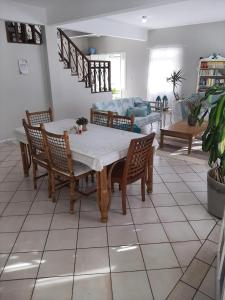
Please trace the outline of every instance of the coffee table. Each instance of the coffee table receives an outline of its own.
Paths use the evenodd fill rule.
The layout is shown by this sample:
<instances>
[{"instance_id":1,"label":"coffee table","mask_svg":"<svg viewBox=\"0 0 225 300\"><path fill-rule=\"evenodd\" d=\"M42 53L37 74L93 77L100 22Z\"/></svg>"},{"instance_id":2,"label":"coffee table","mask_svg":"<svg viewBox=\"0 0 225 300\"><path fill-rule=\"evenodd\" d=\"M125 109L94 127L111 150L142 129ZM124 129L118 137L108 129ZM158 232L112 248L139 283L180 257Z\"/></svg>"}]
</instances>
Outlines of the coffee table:
<instances>
[{"instance_id":1,"label":"coffee table","mask_svg":"<svg viewBox=\"0 0 225 300\"><path fill-rule=\"evenodd\" d=\"M163 147L164 140L164 136L169 136L178 138L183 139L188 141L188 154L192 153L191 152L192 144L193 139L198 136L204 132L207 126L207 122L204 122L201 126L195 125L197 126L189 126L186 121L181 121L179 122L178 122L160 129L161 130L160 147Z\"/></svg>"}]
</instances>

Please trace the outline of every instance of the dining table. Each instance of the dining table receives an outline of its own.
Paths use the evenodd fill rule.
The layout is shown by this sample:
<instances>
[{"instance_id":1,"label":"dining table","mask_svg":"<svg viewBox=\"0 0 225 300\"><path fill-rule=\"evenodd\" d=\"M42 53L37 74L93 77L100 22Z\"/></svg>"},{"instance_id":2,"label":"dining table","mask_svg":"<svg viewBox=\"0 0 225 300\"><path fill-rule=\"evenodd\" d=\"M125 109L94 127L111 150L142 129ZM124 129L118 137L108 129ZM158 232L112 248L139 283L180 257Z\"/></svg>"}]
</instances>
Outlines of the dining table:
<instances>
[{"instance_id":1,"label":"dining table","mask_svg":"<svg viewBox=\"0 0 225 300\"><path fill-rule=\"evenodd\" d=\"M99 206L101 217L101 222L107 222L108 218L109 197L108 180L108 175L107 168L114 163L126 157L131 140L137 138L143 137L144 135L137 133L121 130L103 126L92 124L87 124L87 131L83 131L81 134L77 134L73 127L76 125L76 120L72 119L65 119L46 123L43 125L47 131L58 134L62 134L64 131L68 131L69 135L69 139L72 156L72 159L84 163L96 172L97 194L97 199ZM20 145L21 154L24 173L25 176L29 176L29 170L31 162L27 138L23 127L19 127L14 130L15 136ZM153 160L154 148L158 148L158 143L156 139L154 139L149 160L147 166L147 175L146 186L148 194L152 191L153 173Z\"/></svg>"}]
</instances>

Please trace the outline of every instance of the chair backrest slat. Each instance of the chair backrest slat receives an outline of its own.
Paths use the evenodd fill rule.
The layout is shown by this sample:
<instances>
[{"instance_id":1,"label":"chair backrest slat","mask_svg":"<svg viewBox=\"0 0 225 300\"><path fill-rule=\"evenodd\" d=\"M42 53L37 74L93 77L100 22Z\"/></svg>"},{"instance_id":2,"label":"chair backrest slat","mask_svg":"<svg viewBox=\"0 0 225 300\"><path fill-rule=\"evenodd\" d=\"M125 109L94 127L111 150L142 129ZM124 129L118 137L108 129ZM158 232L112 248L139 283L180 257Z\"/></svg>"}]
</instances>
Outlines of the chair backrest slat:
<instances>
[{"instance_id":1,"label":"chair backrest slat","mask_svg":"<svg viewBox=\"0 0 225 300\"><path fill-rule=\"evenodd\" d=\"M117 129L128 131L133 131L134 120L134 116L132 115L131 117L123 116L119 115L111 114L110 123L110 127Z\"/></svg>"},{"instance_id":2,"label":"chair backrest slat","mask_svg":"<svg viewBox=\"0 0 225 300\"><path fill-rule=\"evenodd\" d=\"M61 173L61 172L65 173L69 176L73 175L73 164L70 146L69 143L69 137L67 132L65 131L63 135L56 134L48 132L45 130L43 130L43 137L45 149L46 154L49 161L50 167L52 169Z\"/></svg>"},{"instance_id":3,"label":"chair backrest slat","mask_svg":"<svg viewBox=\"0 0 225 300\"><path fill-rule=\"evenodd\" d=\"M30 111L26 110L26 113L28 124L32 126L44 123L48 123L53 121L53 117L52 110L50 107L47 111L29 112Z\"/></svg>"},{"instance_id":4,"label":"chair backrest slat","mask_svg":"<svg viewBox=\"0 0 225 300\"><path fill-rule=\"evenodd\" d=\"M152 150L152 144L156 133L152 133L142 138L133 139L130 143L124 170L124 178L126 178L127 182L127 183L135 181L140 178L142 174L146 173L146 166Z\"/></svg>"},{"instance_id":5,"label":"chair backrest slat","mask_svg":"<svg viewBox=\"0 0 225 300\"><path fill-rule=\"evenodd\" d=\"M104 112L92 109L91 108L90 123L102 126L109 127L110 121L110 112Z\"/></svg>"},{"instance_id":6,"label":"chair backrest slat","mask_svg":"<svg viewBox=\"0 0 225 300\"><path fill-rule=\"evenodd\" d=\"M39 126L32 126L27 124L25 120L25 119L22 120L23 124L26 134L27 138L31 153L31 155L35 155L41 153L39 152L44 152L44 145L43 141L41 125Z\"/></svg>"}]
</instances>

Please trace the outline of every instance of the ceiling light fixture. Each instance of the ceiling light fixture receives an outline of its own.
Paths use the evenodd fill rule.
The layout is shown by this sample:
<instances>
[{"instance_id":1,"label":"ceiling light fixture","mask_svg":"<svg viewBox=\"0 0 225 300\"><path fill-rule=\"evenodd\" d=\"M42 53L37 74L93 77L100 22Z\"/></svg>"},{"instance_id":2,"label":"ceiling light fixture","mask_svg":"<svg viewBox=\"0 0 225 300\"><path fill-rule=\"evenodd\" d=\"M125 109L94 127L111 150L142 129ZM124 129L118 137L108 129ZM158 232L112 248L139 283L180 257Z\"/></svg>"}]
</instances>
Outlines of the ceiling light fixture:
<instances>
[{"instance_id":1,"label":"ceiling light fixture","mask_svg":"<svg viewBox=\"0 0 225 300\"><path fill-rule=\"evenodd\" d=\"M148 16L142 16L142 23L146 23L148 18L146 17Z\"/></svg>"}]
</instances>

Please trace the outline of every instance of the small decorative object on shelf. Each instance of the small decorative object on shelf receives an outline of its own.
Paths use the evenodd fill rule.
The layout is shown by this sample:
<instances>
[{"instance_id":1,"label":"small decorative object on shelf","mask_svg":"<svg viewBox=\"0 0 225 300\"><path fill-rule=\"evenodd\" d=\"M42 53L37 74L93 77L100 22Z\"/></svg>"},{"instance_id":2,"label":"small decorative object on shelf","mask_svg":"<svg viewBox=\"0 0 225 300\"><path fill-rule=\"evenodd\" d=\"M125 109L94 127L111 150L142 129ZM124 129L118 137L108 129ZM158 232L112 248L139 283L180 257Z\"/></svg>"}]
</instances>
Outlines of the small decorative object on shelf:
<instances>
[{"instance_id":1,"label":"small decorative object on shelf","mask_svg":"<svg viewBox=\"0 0 225 300\"><path fill-rule=\"evenodd\" d=\"M157 96L156 101L156 105L155 106L157 110L160 110L161 106L161 97L159 96Z\"/></svg>"},{"instance_id":2,"label":"small decorative object on shelf","mask_svg":"<svg viewBox=\"0 0 225 300\"><path fill-rule=\"evenodd\" d=\"M6 28L7 40L10 43L17 43L30 44L34 44L38 45L42 44L42 34L41 25L28 24L10 21L6 21L5 24Z\"/></svg>"},{"instance_id":3,"label":"small decorative object on shelf","mask_svg":"<svg viewBox=\"0 0 225 300\"><path fill-rule=\"evenodd\" d=\"M165 110L163 111L168 110L169 106L168 105L168 99L166 95L164 95L162 99L163 103L163 110Z\"/></svg>"},{"instance_id":4,"label":"small decorative object on shelf","mask_svg":"<svg viewBox=\"0 0 225 300\"><path fill-rule=\"evenodd\" d=\"M225 58L219 55L220 54L213 53L212 55L207 58L201 58L199 63L198 74L197 89L197 93L202 92L200 93L205 93L207 89L211 87L216 84L217 85L225 86Z\"/></svg>"},{"instance_id":5,"label":"small decorative object on shelf","mask_svg":"<svg viewBox=\"0 0 225 300\"><path fill-rule=\"evenodd\" d=\"M79 127L79 132L80 130L83 131L87 131L87 129L88 119L87 119L83 117L79 118L76 122L76 123Z\"/></svg>"}]
</instances>

